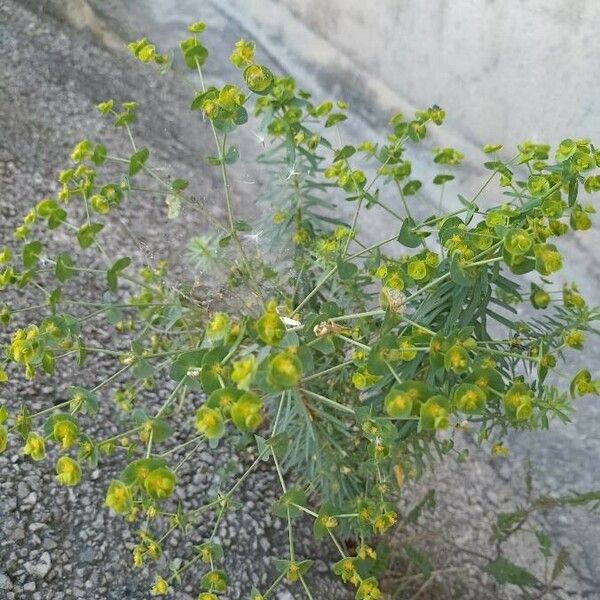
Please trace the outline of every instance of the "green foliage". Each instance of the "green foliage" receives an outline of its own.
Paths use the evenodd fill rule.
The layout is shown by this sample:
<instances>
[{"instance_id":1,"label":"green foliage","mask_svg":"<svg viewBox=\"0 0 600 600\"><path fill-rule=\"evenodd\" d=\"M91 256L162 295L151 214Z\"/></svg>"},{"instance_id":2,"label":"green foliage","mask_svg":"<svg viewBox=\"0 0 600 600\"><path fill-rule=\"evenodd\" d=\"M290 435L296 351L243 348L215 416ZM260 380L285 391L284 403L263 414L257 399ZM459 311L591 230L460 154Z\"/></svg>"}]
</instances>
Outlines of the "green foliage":
<instances>
[{"instance_id":1,"label":"green foliage","mask_svg":"<svg viewBox=\"0 0 600 600\"><path fill-rule=\"evenodd\" d=\"M550 384L548 376L569 351L581 351L600 311L587 306L574 284L557 289L550 277L564 266L558 238L590 229L594 208L578 196L598 191L600 154L588 140L563 140L553 155L549 146L525 141L512 159L502 159L499 144L484 147L491 176L472 199L458 194L458 210L419 218L415 209L426 204L428 186L412 177L411 153L446 116L438 105L416 113L414 117L393 116L384 143L339 144L326 137L347 118L345 102L314 104L309 93L255 61L255 43L239 40L230 60L240 70L236 83L206 87L201 69L209 54L199 37L206 25L196 22L180 45L184 64L198 79L190 108L210 127L217 154L206 159L222 176L226 220L219 220L190 194L187 180L163 178L147 148L136 146L132 128L139 106L134 102L101 101L97 110L127 132L132 155L118 156L104 146L84 139L71 152L72 164L58 175L59 192L29 210L0 255L0 289L49 289L38 307L2 306L1 324L17 322L0 361L0 383L5 384L21 369L26 378L43 377L73 359L81 369L90 353L115 359L115 372L90 390L73 385L65 402L32 414L26 405L1 408L0 451L15 443L36 462L46 459L46 445L58 446L57 478L62 485L75 485L98 465L98 455L125 450L128 464L107 490L105 506L131 521L146 520L133 553L134 565L158 558L166 539L176 527L187 533L201 519L214 518L213 534L198 548L198 560L211 566L199 578L200 598L212 599L227 589L227 575L214 565L223 555L215 540L222 517L236 506L235 493L260 462L272 464L283 492L271 511L289 527L289 555L275 561L280 575L267 590L252 590L252 599L267 597L283 578L301 585L309 598L310 560L296 558L293 537L295 519L311 518L316 537L331 541L342 557L332 571L356 588L356 598L382 598L378 581L386 562L367 544L370 538L393 530L401 488L420 476L431 463L452 453L466 461L468 449L455 449L457 430L473 428L482 447L499 456L507 451L502 442L511 429L547 429L552 419L568 422L573 398L598 391L598 383L584 366L573 378L569 390ZM208 302L199 301L187 283L168 285L169 266L164 261L135 273L131 259L103 246L110 215L148 190L136 182L149 177L165 200L165 218L177 219L188 205L205 215L213 230L190 243L190 265L209 273L227 293ZM223 479L217 492L198 507L176 506L177 471L201 449L221 443L251 449L255 458L229 489ZM228 174L241 154L231 140L251 116L266 147L257 164L270 178L261 195L261 216L254 224L234 219ZM108 439L93 439L85 430L116 379L119 386L114 395L124 429ZM526 587L539 584L531 573L499 555L486 569L497 581ZM96 318L131 338L125 346L106 348L88 344L88 321ZM453 148L434 148L432 161L443 169L432 181L444 191L464 157ZM363 235L368 211L377 206L395 223L391 237L368 244ZM65 284L82 273L99 277L107 292L99 302L83 301ZM144 38L128 46L138 60L168 72L172 60ZM166 374L171 379L168 398L138 407L138 392ZM163 596L197 560L191 559L155 581L151 593ZM404 545L404 556L423 577L433 573L432 561L415 547ZM494 533L503 541L530 511L500 516ZM486 203L487 188L497 181L504 196L501 205ZM71 236L72 246L54 251L52 230ZM405 517L410 523L435 502L430 495ZM196 431L191 439L175 443L183 420ZM536 316L515 316L528 293ZM567 558L559 552L551 578L562 572ZM347 223L336 202L348 203L354 214ZM598 501L598 497L561 499L565 505ZM546 535L537 533L544 557L551 551ZM263 236L269 251L248 242ZM355 551L340 540L361 540ZM38 317L22 320L31 307ZM179 464L173 457L186 449Z\"/></svg>"},{"instance_id":2,"label":"green foliage","mask_svg":"<svg viewBox=\"0 0 600 600\"><path fill-rule=\"evenodd\" d=\"M570 563L569 551L563 547L555 548L551 537L540 525L538 514L570 507L586 507L595 512L600 504L600 491L584 492L572 492L564 496L533 496L532 468L528 467L525 480L526 493L523 501L510 512L500 513L492 524L489 548L471 548L450 537L443 522L439 524L431 520L429 513L435 509L435 490L429 490L418 504L408 513L391 545L391 560L386 561L386 569L390 572L386 585L394 597L405 597L401 593L405 591L410 598L411 586L418 594L426 588L431 592L434 579L443 584L447 573L454 571L469 571L478 570L491 576L497 584L520 587L519 597L530 598L554 597L558 579ZM511 560L511 553L528 538L530 543L525 547L533 549L527 555L528 566L521 566ZM435 555L430 557L428 551L432 542L437 539ZM510 588L505 592L512 598L514 593ZM359 550L356 555L364 559L364 554ZM538 554L533 550L537 544ZM340 563L335 568L338 573Z\"/></svg>"},{"instance_id":3,"label":"green foliage","mask_svg":"<svg viewBox=\"0 0 600 600\"><path fill-rule=\"evenodd\" d=\"M496 581L502 584L507 583L520 586L531 586L537 584L537 579L526 569L518 566L503 557L501 557L489 564L486 569L489 574L493 576Z\"/></svg>"}]
</instances>

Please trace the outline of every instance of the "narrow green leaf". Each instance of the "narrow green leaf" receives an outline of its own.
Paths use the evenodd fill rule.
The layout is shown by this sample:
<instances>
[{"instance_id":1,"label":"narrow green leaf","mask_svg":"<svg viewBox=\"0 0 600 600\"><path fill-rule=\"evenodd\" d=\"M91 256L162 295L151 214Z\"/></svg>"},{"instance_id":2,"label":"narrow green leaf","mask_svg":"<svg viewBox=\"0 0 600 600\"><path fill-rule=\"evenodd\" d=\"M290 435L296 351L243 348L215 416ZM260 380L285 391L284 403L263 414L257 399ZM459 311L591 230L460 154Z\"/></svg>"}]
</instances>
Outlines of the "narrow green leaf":
<instances>
[{"instance_id":1,"label":"narrow green leaf","mask_svg":"<svg viewBox=\"0 0 600 600\"><path fill-rule=\"evenodd\" d=\"M177 191L182 191L186 189L190 183L186 180L182 179L176 179L171 182L171 186L172 190Z\"/></svg>"},{"instance_id":2,"label":"narrow green leaf","mask_svg":"<svg viewBox=\"0 0 600 600\"><path fill-rule=\"evenodd\" d=\"M325 123L325 127L328 128L333 126L347 119L347 116L341 113L333 113L328 116L328 117Z\"/></svg>"},{"instance_id":3,"label":"narrow green leaf","mask_svg":"<svg viewBox=\"0 0 600 600\"><path fill-rule=\"evenodd\" d=\"M551 581L555 581L561 574L569 563L570 555L566 548L561 547L556 558L552 571L551 577Z\"/></svg>"},{"instance_id":4,"label":"narrow green leaf","mask_svg":"<svg viewBox=\"0 0 600 600\"><path fill-rule=\"evenodd\" d=\"M26 268L30 268L36 265L42 251L42 245L40 241L35 240L28 243L23 246L22 255L23 263Z\"/></svg>"},{"instance_id":5,"label":"narrow green leaf","mask_svg":"<svg viewBox=\"0 0 600 600\"><path fill-rule=\"evenodd\" d=\"M406 217L403 222L398 237L398 241L405 246L411 248L418 247L422 242L422 237L415 232L416 225L414 220L410 217Z\"/></svg>"},{"instance_id":6,"label":"narrow green leaf","mask_svg":"<svg viewBox=\"0 0 600 600\"><path fill-rule=\"evenodd\" d=\"M107 150L105 146L101 144L97 144L92 155L89 159L97 166L101 166L105 162L107 154Z\"/></svg>"},{"instance_id":7,"label":"narrow green leaf","mask_svg":"<svg viewBox=\"0 0 600 600\"><path fill-rule=\"evenodd\" d=\"M78 231L77 234L77 239L79 244L81 248L85 249L89 247L94 243L97 232L98 233L103 229L104 225L99 223L91 223L83 225Z\"/></svg>"},{"instance_id":8,"label":"narrow green leaf","mask_svg":"<svg viewBox=\"0 0 600 600\"><path fill-rule=\"evenodd\" d=\"M130 157L129 164L129 176L133 176L140 171L147 160L149 156L149 150L144 147L136 152Z\"/></svg>"},{"instance_id":9,"label":"narrow green leaf","mask_svg":"<svg viewBox=\"0 0 600 600\"><path fill-rule=\"evenodd\" d=\"M127 257L119 258L106 272L108 287L111 292L116 293L118 285L118 278L119 274L131 264L131 258Z\"/></svg>"},{"instance_id":10,"label":"narrow green leaf","mask_svg":"<svg viewBox=\"0 0 600 600\"><path fill-rule=\"evenodd\" d=\"M239 156L239 151L237 147L236 146L233 146L229 147L225 155L224 160L225 164L230 165L234 164L238 160Z\"/></svg>"},{"instance_id":11,"label":"narrow green leaf","mask_svg":"<svg viewBox=\"0 0 600 600\"><path fill-rule=\"evenodd\" d=\"M348 280L355 276L358 270L358 266L353 263L345 261L338 256L336 263L339 276L342 281Z\"/></svg>"},{"instance_id":12,"label":"narrow green leaf","mask_svg":"<svg viewBox=\"0 0 600 600\"><path fill-rule=\"evenodd\" d=\"M488 565L485 569L498 583L505 584L507 583L524 587L528 587L535 586L538 582L537 578L526 569L515 564L503 557L500 557Z\"/></svg>"},{"instance_id":13,"label":"narrow green leaf","mask_svg":"<svg viewBox=\"0 0 600 600\"><path fill-rule=\"evenodd\" d=\"M454 179L456 178L452 175L448 174L439 174L434 177L433 182L433 183L437 185L441 185Z\"/></svg>"},{"instance_id":14,"label":"narrow green leaf","mask_svg":"<svg viewBox=\"0 0 600 600\"><path fill-rule=\"evenodd\" d=\"M426 576L429 576L433 570L433 566L429 559L422 553L412 546L405 544L404 546L404 550L409 560L413 565L417 569Z\"/></svg>"}]
</instances>

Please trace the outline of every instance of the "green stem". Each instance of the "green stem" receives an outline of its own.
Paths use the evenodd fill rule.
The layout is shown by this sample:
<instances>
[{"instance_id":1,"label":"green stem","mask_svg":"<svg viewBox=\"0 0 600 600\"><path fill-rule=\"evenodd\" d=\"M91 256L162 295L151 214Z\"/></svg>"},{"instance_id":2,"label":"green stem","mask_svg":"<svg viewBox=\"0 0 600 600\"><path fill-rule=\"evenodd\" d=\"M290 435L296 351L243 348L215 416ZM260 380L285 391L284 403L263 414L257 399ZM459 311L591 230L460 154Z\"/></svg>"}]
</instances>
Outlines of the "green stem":
<instances>
[{"instance_id":1,"label":"green stem","mask_svg":"<svg viewBox=\"0 0 600 600\"><path fill-rule=\"evenodd\" d=\"M402 384L403 382L402 380L390 364L389 362L385 361L386 366L387 366L394 378L398 384Z\"/></svg>"},{"instance_id":2,"label":"green stem","mask_svg":"<svg viewBox=\"0 0 600 600\"><path fill-rule=\"evenodd\" d=\"M142 428L142 424L129 430L117 434L108 438L103 439L98 442L98 446L112 442L118 440L122 438L138 431Z\"/></svg>"},{"instance_id":3,"label":"green stem","mask_svg":"<svg viewBox=\"0 0 600 600\"><path fill-rule=\"evenodd\" d=\"M321 279L311 291L294 310L294 314L302 309L305 305L318 291L328 280L332 276L336 273L337 269L337 265L330 269ZM349 261L368 253L373 250L397 239L397 234L395 236L388 238L361 250L347 257L348 262Z\"/></svg>"},{"instance_id":4,"label":"green stem","mask_svg":"<svg viewBox=\"0 0 600 600\"><path fill-rule=\"evenodd\" d=\"M185 378L179 381L171 393L167 398L157 413L156 412L155 419L161 416L171 403L175 397L180 388L184 385Z\"/></svg>"},{"instance_id":5,"label":"green stem","mask_svg":"<svg viewBox=\"0 0 600 600\"><path fill-rule=\"evenodd\" d=\"M300 576L299 578L307 596L308 600L314 600L314 599L303 576Z\"/></svg>"},{"instance_id":6,"label":"green stem","mask_svg":"<svg viewBox=\"0 0 600 600\"><path fill-rule=\"evenodd\" d=\"M205 436L201 434L187 441L177 445L170 449L164 452L160 456L162 457L174 453L183 448L199 440Z\"/></svg>"},{"instance_id":7,"label":"green stem","mask_svg":"<svg viewBox=\"0 0 600 600\"><path fill-rule=\"evenodd\" d=\"M250 266L249 261L240 239L234 223L231 198L230 189L225 161L225 143L226 137L224 134L222 142L219 142L219 138L213 122L209 119L211 129L219 155L220 168L223 182L224 193L229 227L229 232L235 241L249 278L252 278L252 270ZM201 67L198 61L196 60L197 69L203 93L206 90ZM262 295L259 287L258 289L259 295Z\"/></svg>"},{"instance_id":8,"label":"green stem","mask_svg":"<svg viewBox=\"0 0 600 600\"><path fill-rule=\"evenodd\" d=\"M284 577L286 573L281 573L283 574L280 574L263 594L264 598L267 598L278 586L281 581Z\"/></svg>"},{"instance_id":9,"label":"green stem","mask_svg":"<svg viewBox=\"0 0 600 600\"><path fill-rule=\"evenodd\" d=\"M349 360L324 370L312 374L302 379L303 383L322 376L339 370L344 368L349 365L353 363L353 361Z\"/></svg>"},{"instance_id":10,"label":"green stem","mask_svg":"<svg viewBox=\"0 0 600 600\"><path fill-rule=\"evenodd\" d=\"M128 370L132 365L126 365L125 367L121 368L99 384L92 388L90 392L95 392L111 382L120 375Z\"/></svg>"},{"instance_id":11,"label":"green stem","mask_svg":"<svg viewBox=\"0 0 600 600\"><path fill-rule=\"evenodd\" d=\"M332 322L362 318L372 316L377 316L384 315L386 311L381 309L374 309L374 310L356 313L353 313L330 318L329 321Z\"/></svg>"},{"instance_id":12,"label":"green stem","mask_svg":"<svg viewBox=\"0 0 600 600\"><path fill-rule=\"evenodd\" d=\"M337 539L333 533L329 528L328 530L327 530L331 538L342 557L342 558L346 558L346 555L343 549Z\"/></svg>"},{"instance_id":13,"label":"green stem","mask_svg":"<svg viewBox=\"0 0 600 600\"><path fill-rule=\"evenodd\" d=\"M369 351L371 351L371 346L369 346L358 341L340 334L336 334L336 337L345 341L362 349Z\"/></svg>"},{"instance_id":14,"label":"green stem","mask_svg":"<svg viewBox=\"0 0 600 600\"><path fill-rule=\"evenodd\" d=\"M310 515L315 518L317 518L319 514L315 512L308 508L301 505L299 505L295 503L289 503L293 506L297 508L303 512Z\"/></svg>"},{"instance_id":15,"label":"green stem","mask_svg":"<svg viewBox=\"0 0 600 600\"><path fill-rule=\"evenodd\" d=\"M201 446L204 440L203 441L204 436L200 436L199 435L200 439L194 448L186 454L186 455L178 464L173 471L177 472L193 455Z\"/></svg>"},{"instance_id":16,"label":"green stem","mask_svg":"<svg viewBox=\"0 0 600 600\"><path fill-rule=\"evenodd\" d=\"M343 412L350 414L354 414L355 411L351 408L343 405L331 399L311 391L300 387L300 391L306 394L311 397L331 406Z\"/></svg>"},{"instance_id":17,"label":"green stem","mask_svg":"<svg viewBox=\"0 0 600 600\"><path fill-rule=\"evenodd\" d=\"M504 258L501 256L497 256L499 257L495 257L483 260L470 263L466 266L466 268L470 268L476 266L498 262L503 260Z\"/></svg>"},{"instance_id":18,"label":"green stem","mask_svg":"<svg viewBox=\"0 0 600 600\"><path fill-rule=\"evenodd\" d=\"M151 454L153 438L153 429L151 429L149 434L146 452L146 458L150 458Z\"/></svg>"},{"instance_id":19,"label":"green stem","mask_svg":"<svg viewBox=\"0 0 600 600\"><path fill-rule=\"evenodd\" d=\"M532 362L539 363L541 358L537 357L532 357L525 355L514 353L497 350L490 348L482 348L481 350L488 353L514 358L522 360L526 360Z\"/></svg>"}]
</instances>

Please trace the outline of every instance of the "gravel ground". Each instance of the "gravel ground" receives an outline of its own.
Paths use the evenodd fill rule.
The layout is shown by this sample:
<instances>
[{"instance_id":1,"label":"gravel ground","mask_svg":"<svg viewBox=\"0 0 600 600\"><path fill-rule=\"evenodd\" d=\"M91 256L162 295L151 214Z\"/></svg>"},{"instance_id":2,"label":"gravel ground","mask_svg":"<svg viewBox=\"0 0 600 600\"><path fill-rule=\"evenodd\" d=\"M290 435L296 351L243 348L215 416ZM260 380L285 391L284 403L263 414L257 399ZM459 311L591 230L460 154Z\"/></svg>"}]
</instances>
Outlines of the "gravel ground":
<instances>
[{"instance_id":1,"label":"gravel ground","mask_svg":"<svg viewBox=\"0 0 600 600\"><path fill-rule=\"evenodd\" d=\"M209 153L206 132L186 110L188 90L175 78L163 79L102 46L117 43L114 34L75 31L55 17L54 4L0 0L0 51L6 68L0 73L0 122L4 125L0 141L0 240L8 237L18 219L33 201L55 192L54 175L64 165L73 144L84 137L101 139L112 148L126 148L123 138L97 116L93 106L109 96L120 100L143 99L138 131L144 132L140 142L157 149L153 164L177 165L177 176L186 177L215 214L220 212L219 182L199 159ZM128 568L135 531L101 507L107 480L122 467L123 457L112 457L73 491L55 486L53 473L23 458L14 446L0 458L0 600L48 600L76 598L114 600L147 598L153 574L144 568L134 572ZM484 550L494 512L513 508L521 495L519 465L506 462L498 474L496 464L480 456L465 465L448 464L419 484L409 497L416 498L434 484L439 491L438 509L431 519L431 529L443 529L446 536L477 550ZM287 554L287 537L281 523L269 515L267 507L280 491L272 472L266 465L251 478L241 493L242 509L229 516L218 533L226 549L228 571L236 574L227 598L243 598L252 583L264 584L272 573L269 560ZM106 244L134 257L138 263L154 263L162 257L178 263L190 235L203 229L204 223L191 211L176 223L165 222L163 204L158 200L124 210ZM63 400L70 381L92 386L114 371L109 360L93 360L80 375L68 367L57 377L13 384L0 389L0 400L11 406L22 400L35 410ZM500 589L473 569L444 575L423 597L497 599L519 597L516 589ZM593 580L589 580L597 557L591 556L590 519L568 515L552 526L568 542L578 540L570 532L575 522L584 540L581 573L567 573L562 598L594 598ZM193 468L183 472L178 492L180 500L193 505L213 489L216 483L209 475L215 464L240 466L240 459L223 447L217 454L200 454ZM311 576L317 600L349 599L353 595L331 577L327 564L331 553L301 533L299 555L319 558ZM550 451L559 468L543 469L539 479L544 491L560 490L575 482L551 480L558 473L569 473L561 445L561 432L545 444L536 444L531 453L544 465ZM216 42L227 48L244 33L209 2L202 10L224 34ZM441 568L457 565L452 549L442 542L425 540L422 547L437 556ZM174 535L168 552L179 557L205 534L210 522L189 539ZM244 167L233 181L235 196L246 199L254 189L248 184L256 175ZM106 436L118 430L108 404L102 408L103 421L98 420L98 435ZM100 321L88 331L99 343L116 343ZM527 563L534 547L521 542L513 547L515 562ZM185 600L196 597L192 578L175 597ZM250 155L257 150L256 141L248 133L239 144ZM84 293L97 299L104 290L97 284L86 282ZM296 587L281 591L280 599L304 597ZM134 19L126 23L119 13L111 13L124 30L139 25ZM169 391L167 384L148 399L159 404ZM590 449L589 423L578 423ZM239 201L235 211L243 216L251 203ZM514 445L528 452L530 447L520 437ZM593 473L594 454L590 451L588 468ZM33 298L25 295L18 303L27 305ZM212 74L218 76L220 67L217 60Z\"/></svg>"}]
</instances>

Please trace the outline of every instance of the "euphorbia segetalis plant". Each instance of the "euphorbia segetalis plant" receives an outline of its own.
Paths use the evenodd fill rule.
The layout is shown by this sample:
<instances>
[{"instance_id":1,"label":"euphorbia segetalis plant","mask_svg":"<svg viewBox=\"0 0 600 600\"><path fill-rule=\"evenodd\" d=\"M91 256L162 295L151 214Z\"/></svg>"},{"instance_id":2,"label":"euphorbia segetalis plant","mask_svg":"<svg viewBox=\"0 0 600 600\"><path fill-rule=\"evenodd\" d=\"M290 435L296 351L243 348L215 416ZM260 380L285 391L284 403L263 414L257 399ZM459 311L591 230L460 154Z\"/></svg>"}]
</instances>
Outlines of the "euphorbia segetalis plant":
<instances>
[{"instance_id":1,"label":"euphorbia segetalis plant","mask_svg":"<svg viewBox=\"0 0 600 600\"><path fill-rule=\"evenodd\" d=\"M214 519L213 534L169 572L158 573L151 593L164 596L186 570L197 572L199 600L213 600L226 591L228 574L219 567L224 550L215 540L222 517L235 507L236 493L261 461L270 461L281 485L281 496L271 509L289 528L289 554L275 562L279 574L267 588L247 590L252 600L271 597L281 580L295 581L310 599L310 557L295 553L293 529L298 518L313 519L315 536L331 542L340 556L332 572L355 589L357 599L380 599L372 537L393 532L401 489L420 476L432 456L466 456L455 444L456 431L470 429L481 446L498 455L508 451L502 441L511 429L546 429L551 419L567 421L573 398L598 391L589 370L579 369L565 390L548 377L569 349L581 350L599 311L590 309L574 284L556 285L552 278L564 265L558 242L565 234L578 235L591 227L591 195L600 189L600 154L588 140L564 139L556 148L526 141L507 155L500 145L486 146L488 176L476 195L459 196L460 208L421 218L432 189L442 190L464 157L452 148L433 148L433 162L440 170L431 183L413 178L410 154L446 116L436 105L413 116L393 115L384 141L343 145L339 131L347 115L344 101L317 103L288 76L277 76L255 60L255 44L240 39L230 57L240 76L222 87L205 84L202 69L209 53L202 42L203 23L197 22L180 45L186 76L195 88L190 107L216 148L207 161L223 179L223 221L188 192L188 182L155 168L150 150L135 143L136 102L105 99L97 105L101 118L113 120L131 143L131 152L120 156L97 140L80 140L58 178L60 190L31 207L0 253L1 323L10 334L0 361L0 379L6 387L22 371L26 378L45 377L72 360L83 369L90 354L114 358L114 373L89 389L74 383L61 402L34 413L16 399L0 409L0 452L14 444L44 468L52 456L59 485L75 486L110 453L124 452L122 473L106 489L105 507L138 524L139 542L132 555L135 566L157 558L174 528L190 531L199 520ZM204 215L208 229L190 242L190 271L198 265L229 292L217 303L199 302L186 282L165 284L170 265L160 262L140 270L117 248L105 248L104 236L114 214L129 206L141 207L147 194L165 199L165 218L176 219L187 204ZM176 508L173 498L180 467L195 462L199 451L219 444L252 448L254 455L240 476L200 506ZM271 182L261 194L261 218L252 223L236 219L228 177L239 157L235 134L250 121L266 145L256 167L267 171ZM121 433L102 439L86 433L102 402L112 399L124 425ZM97 319L130 337L127 350L89 344L88 324ZM378 206L395 225L391 236L372 243L363 240L372 207ZM138 60L169 71L172 59L144 38L128 46ZM83 274L100 278L103 296L83 299L67 283ZM171 389L165 401L140 402L139 391L161 384ZM41 299L33 306L20 305L19 289L38 289ZM189 439L173 441L183 421L196 431ZM52 242L55 229L71 236L72 246ZM259 231L269 253L250 241ZM351 207L347 220L338 206Z\"/></svg>"}]
</instances>

